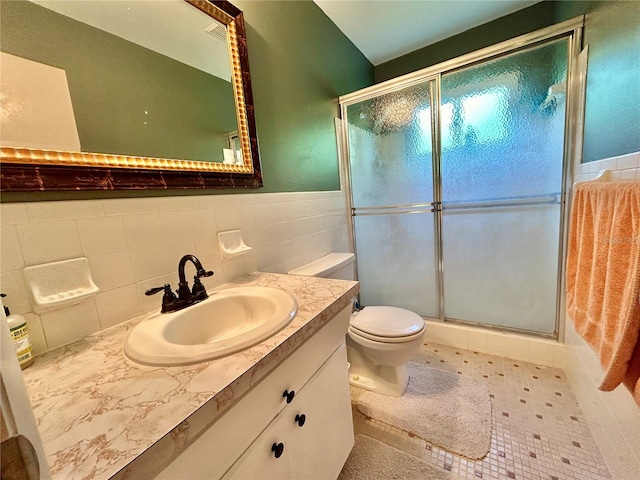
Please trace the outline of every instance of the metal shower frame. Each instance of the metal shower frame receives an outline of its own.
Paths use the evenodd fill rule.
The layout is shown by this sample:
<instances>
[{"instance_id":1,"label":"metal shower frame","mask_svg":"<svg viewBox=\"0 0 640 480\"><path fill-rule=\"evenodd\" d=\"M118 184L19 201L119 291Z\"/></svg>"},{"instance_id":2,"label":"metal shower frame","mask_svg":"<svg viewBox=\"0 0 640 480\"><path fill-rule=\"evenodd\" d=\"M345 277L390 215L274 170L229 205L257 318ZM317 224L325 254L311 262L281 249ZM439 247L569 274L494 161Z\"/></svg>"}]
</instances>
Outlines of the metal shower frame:
<instances>
[{"instance_id":1,"label":"metal shower frame","mask_svg":"<svg viewBox=\"0 0 640 480\"><path fill-rule=\"evenodd\" d=\"M584 114L584 84L580 82L577 59L582 49L584 15L470 53L339 97L340 113L338 147L348 210L353 218L348 224L351 247L356 252L356 244L354 223L356 214L353 206L348 138L347 107L354 104L430 81L431 108L432 134L432 169L434 202L428 203L392 206L402 208L397 213L425 213L430 208L434 215L434 229L437 278L439 320L454 323L469 324L497 330L527 334L542 337L564 340L565 280L566 246L568 231L568 210L567 199L572 187L572 177L576 154L580 154L582 137L581 127ZM556 303L556 315L554 333L550 334L509 327L495 326L444 317L444 272L442 234L442 211L440 121L441 79L442 75L473 66L483 62L517 53L550 41L568 37L566 113L565 117L562 180L562 191L559 199L560 207L560 227ZM372 215L391 206L363 208L357 215Z\"/></svg>"}]
</instances>

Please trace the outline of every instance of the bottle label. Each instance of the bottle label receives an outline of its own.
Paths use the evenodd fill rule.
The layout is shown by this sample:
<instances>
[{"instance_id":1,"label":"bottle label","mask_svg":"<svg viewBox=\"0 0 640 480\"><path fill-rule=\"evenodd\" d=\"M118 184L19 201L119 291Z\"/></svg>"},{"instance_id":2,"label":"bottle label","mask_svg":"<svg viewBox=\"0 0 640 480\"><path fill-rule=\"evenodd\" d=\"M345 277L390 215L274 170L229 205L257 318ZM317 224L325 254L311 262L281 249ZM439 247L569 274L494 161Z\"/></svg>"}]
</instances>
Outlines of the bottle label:
<instances>
[{"instance_id":1,"label":"bottle label","mask_svg":"<svg viewBox=\"0 0 640 480\"><path fill-rule=\"evenodd\" d=\"M10 330L18 359L19 363L22 364L30 360L33 356L33 351L28 332L28 328L26 323L25 323L11 329Z\"/></svg>"}]
</instances>

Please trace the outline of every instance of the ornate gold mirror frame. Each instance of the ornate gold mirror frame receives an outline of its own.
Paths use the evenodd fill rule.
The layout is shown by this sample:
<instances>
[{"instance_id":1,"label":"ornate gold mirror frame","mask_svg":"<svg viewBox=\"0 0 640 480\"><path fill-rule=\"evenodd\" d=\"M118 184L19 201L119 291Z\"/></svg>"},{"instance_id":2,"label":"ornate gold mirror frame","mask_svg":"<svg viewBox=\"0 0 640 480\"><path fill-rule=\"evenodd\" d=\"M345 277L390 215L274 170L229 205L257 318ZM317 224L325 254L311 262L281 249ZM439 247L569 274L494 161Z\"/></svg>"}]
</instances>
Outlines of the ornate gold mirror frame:
<instances>
[{"instance_id":1,"label":"ornate gold mirror frame","mask_svg":"<svg viewBox=\"0 0 640 480\"><path fill-rule=\"evenodd\" d=\"M262 180L248 59L248 53L243 13L227 1L205 0L184 0L228 27L227 40L231 65L231 80L234 93L239 136L243 164L228 164L199 161L93 153L33 149L25 148L0 147L0 187L3 192L17 192L87 190L193 189L220 188L256 188L262 186Z\"/></svg>"}]
</instances>

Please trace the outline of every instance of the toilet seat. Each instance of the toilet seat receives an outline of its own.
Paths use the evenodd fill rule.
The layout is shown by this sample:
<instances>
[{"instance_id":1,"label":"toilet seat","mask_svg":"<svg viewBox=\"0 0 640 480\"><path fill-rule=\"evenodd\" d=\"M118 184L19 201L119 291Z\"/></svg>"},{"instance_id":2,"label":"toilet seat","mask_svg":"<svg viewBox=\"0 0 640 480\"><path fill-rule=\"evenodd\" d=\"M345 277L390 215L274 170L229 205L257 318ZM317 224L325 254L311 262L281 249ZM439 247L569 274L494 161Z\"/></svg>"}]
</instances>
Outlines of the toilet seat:
<instances>
[{"instance_id":1,"label":"toilet seat","mask_svg":"<svg viewBox=\"0 0 640 480\"><path fill-rule=\"evenodd\" d=\"M424 333L424 329L414 334L409 336L399 337L387 337L377 336L363 332L353 327L349 327L349 333L353 336L369 340L380 343L405 343L410 342L421 337Z\"/></svg>"},{"instance_id":2,"label":"toilet seat","mask_svg":"<svg viewBox=\"0 0 640 480\"><path fill-rule=\"evenodd\" d=\"M417 314L408 310L396 307L380 306L372 306L353 313L351 317L349 331L354 335L374 341L386 343L398 343L409 342L423 335L425 328L424 320Z\"/></svg>"}]
</instances>

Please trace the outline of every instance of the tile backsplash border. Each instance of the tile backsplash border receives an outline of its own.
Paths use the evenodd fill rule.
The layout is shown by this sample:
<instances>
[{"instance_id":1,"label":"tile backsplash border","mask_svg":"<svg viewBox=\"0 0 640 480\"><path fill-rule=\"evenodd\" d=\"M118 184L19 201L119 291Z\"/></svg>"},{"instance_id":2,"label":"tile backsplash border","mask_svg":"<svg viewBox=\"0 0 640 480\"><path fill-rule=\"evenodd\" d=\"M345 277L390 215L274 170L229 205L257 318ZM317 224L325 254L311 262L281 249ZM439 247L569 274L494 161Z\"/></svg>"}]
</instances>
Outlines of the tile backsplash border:
<instances>
[{"instance_id":1,"label":"tile backsplash border","mask_svg":"<svg viewBox=\"0 0 640 480\"><path fill-rule=\"evenodd\" d=\"M602 170L607 169L611 170L612 174L612 179L616 181L640 181L640 152L637 152L629 154L576 165L573 180L575 182L588 181L594 179Z\"/></svg>"},{"instance_id":2,"label":"tile backsplash border","mask_svg":"<svg viewBox=\"0 0 640 480\"><path fill-rule=\"evenodd\" d=\"M4 302L14 314L21 314L27 319L36 355L159 308L162 296L146 297L143 292L149 288L169 283L176 288L178 260L185 254L194 253L207 269L216 273L202 281L209 290L257 270L275 273L283 273L331 252L349 250L345 192L340 191L320 192L213 195L16 203L0 203L1 243L0 256L0 288L8 295ZM88 258L93 279L100 289L96 297L76 305L40 315L33 313L33 302L23 277L24 267L79 257ZM254 249L238 258L221 259L218 245L217 232L240 229L246 243ZM190 263L187 267L188 280L193 276Z\"/></svg>"}]
</instances>

